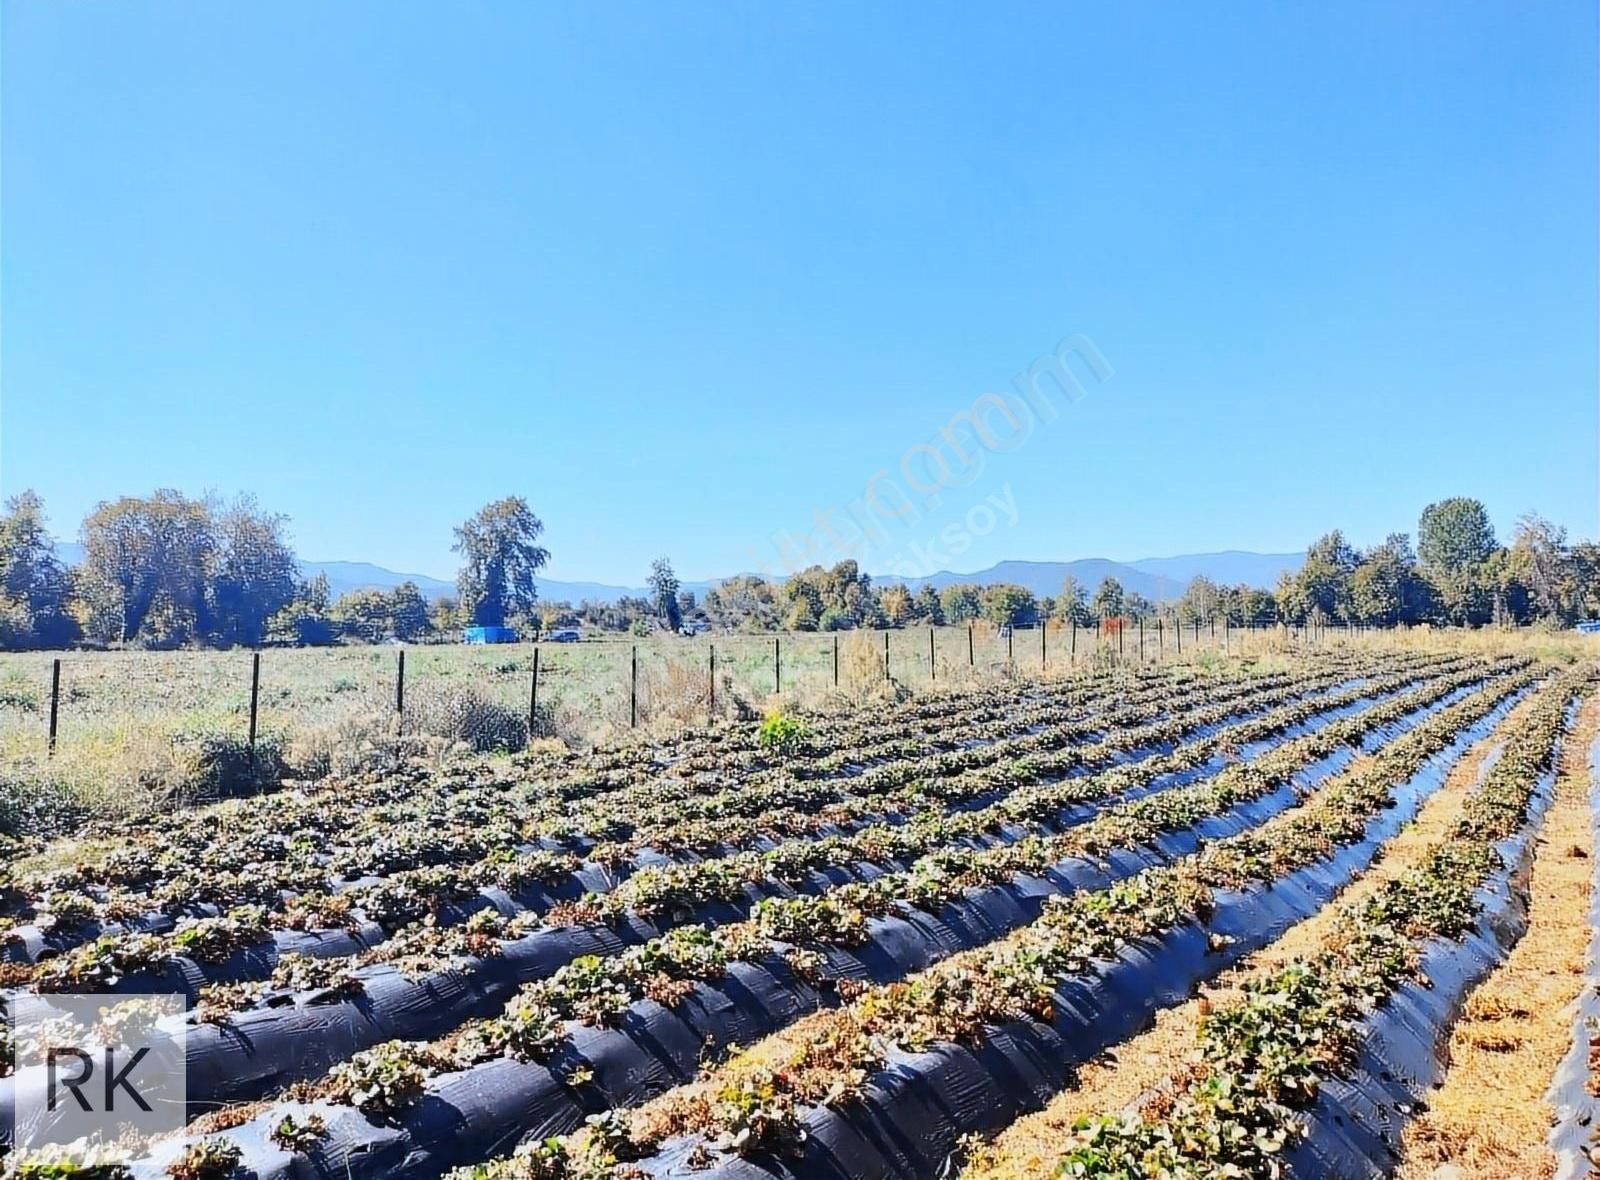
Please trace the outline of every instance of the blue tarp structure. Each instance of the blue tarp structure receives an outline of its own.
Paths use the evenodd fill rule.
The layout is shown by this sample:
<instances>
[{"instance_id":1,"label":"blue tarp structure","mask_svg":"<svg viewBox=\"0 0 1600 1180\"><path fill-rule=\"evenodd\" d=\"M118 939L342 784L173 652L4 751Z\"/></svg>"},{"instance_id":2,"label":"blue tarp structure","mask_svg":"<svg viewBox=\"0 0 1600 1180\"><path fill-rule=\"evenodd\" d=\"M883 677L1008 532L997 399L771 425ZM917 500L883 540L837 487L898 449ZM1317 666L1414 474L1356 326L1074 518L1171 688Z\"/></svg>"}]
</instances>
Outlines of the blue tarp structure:
<instances>
[{"instance_id":1,"label":"blue tarp structure","mask_svg":"<svg viewBox=\"0 0 1600 1180\"><path fill-rule=\"evenodd\" d=\"M477 626L465 627L464 640L468 644L513 643L517 641L516 631L511 627Z\"/></svg>"}]
</instances>

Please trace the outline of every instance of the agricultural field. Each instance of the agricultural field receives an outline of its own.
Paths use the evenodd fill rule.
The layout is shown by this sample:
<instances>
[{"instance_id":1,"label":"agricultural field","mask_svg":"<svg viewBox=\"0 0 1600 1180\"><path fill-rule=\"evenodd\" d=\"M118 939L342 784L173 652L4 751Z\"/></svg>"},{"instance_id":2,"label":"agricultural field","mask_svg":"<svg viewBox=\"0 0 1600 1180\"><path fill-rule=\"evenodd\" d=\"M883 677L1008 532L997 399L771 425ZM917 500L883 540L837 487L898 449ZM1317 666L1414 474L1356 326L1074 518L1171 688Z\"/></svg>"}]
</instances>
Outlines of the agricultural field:
<instances>
[{"instance_id":1,"label":"agricultural field","mask_svg":"<svg viewBox=\"0 0 1600 1180\"><path fill-rule=\"evenodd\" d=\"M882 697L1013 675L1056 675L1113 661L1150 664L1253 647L1268 652L1274 637L1198 629L1182 641L1149 628L1143 653L1136 633L1104 639L1092 628L1018 631L1012 638L982 625L826 634L663 636L556 644L369 646L268 649L260 654L256 742L249 744L253 653L246 651L0 652L0 831L42 811L128 814L258 789L278 781L386 770L421 755L440 761L463 748L479 753L516 752L544 740L579 749L671 732L685 724L754 716L773 705L840 710ZM60 660L55 751L49 745L53 662ZM401 653L405 654L404 693L397 698ZM531 692L537 665L538 701Z\"/></svg>"},{"instance_id":2,"label":"agricultural field","mask_svg":"<svg viewBox=\"0 0 1600 1180\"><path fill-rule=\"evenodd\" d=\"M712 719L578 752L548 744L510 755L410 760L207 805L89 819L70 835L9 837L0 904L0 975L16 1014L48 1019L64 995L104 994L103 1038L133 1027L186 1065L185 1130L151 1140L126 1139L92 1171L52 1159L9 1158L15 1176L467 1178L833 1178L1587 1176L1600 1074L1600 965L1591 952L1600 743L1600 661L1581 642L1430 639L1237 644L1158 661L1088 658L1032 676L953 674L915 694L862 695L847 707ZM0 1127L43 1082L4 1048ZM184 1012L159 1016L117 995L176 994Z\"/></svg>"}]
</instances>

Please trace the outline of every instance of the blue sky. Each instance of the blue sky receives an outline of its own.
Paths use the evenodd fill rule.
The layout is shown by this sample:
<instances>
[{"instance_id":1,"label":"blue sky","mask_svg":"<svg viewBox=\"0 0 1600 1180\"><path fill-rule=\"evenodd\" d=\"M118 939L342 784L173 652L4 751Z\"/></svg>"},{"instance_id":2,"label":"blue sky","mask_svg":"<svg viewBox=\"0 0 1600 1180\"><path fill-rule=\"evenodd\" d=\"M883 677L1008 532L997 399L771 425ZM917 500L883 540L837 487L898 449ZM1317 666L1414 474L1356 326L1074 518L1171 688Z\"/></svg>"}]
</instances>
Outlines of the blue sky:
<instances>
[{"instance_id":1,"label":"blue sky","mask_svg":"<svg viewBox=\"0 0 1600 1180\"><path fill-rule=\"evenodd\" d=\"M1592 3L1259 5L669 4L230 4L5 0L0 84L0 490L38 489L63 535L100 499L162 487L254 493L289 516L300 553L449 576L451 526L491 497L523 494L546 521L552 576L637 583L660 552L689 579L836 555L859 539L840 518L882 525L864 553L868 569L1240 549L1295 550L1332 525L1372 543L1444 494L1481 496L1501 529L1532 508L1593 537L1597 522L1595 16ZM963 469L939 429L1076 333L1093 343L1109 376L1071 359L1084 396L1014 430L990 415L992 450L958 427Z\"/></svg>"}]
</instances>

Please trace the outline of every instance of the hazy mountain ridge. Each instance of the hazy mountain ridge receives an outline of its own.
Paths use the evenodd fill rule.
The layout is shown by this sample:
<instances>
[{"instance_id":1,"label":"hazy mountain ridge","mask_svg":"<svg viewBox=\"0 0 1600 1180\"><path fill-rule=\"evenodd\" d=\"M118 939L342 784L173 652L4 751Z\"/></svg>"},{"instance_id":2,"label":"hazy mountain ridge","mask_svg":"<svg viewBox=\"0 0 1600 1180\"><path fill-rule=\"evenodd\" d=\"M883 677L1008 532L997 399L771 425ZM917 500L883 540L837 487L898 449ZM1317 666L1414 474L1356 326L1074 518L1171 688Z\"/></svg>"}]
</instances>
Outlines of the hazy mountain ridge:
<instances>
[{"instance_id":1,"label":"hazy mountain ridge","mask_svg":"<svg viewBox=\"0 0 1600 1180\"><path fill-rule=\"evenodd\" d=\"M1221 584L1245 584L1270 590L1282 572L1298 570L1304 554L1267 554L1236 550L1209 553L1148 558L1127 562L1098 558L1057 561L1008 560L969 574L942 570L925 578L909 579L889 575L873 576L876 584L903 584L913 589L930 584L937 590L956 583L1016 583L1040 595L1056 595L1069 574L1091 594L1103 578L1114 577L1126 588L1158 602L1179 596L1194 577L1201 574ZM454 583L426 575L397 572L369 562L336 560L316 561L300 561L303 577L325 574L334 597L352 590L369 588L387 591L407 581L414 582L425 596L432 598L454 593ZM539 593L545 600L577 603L586 600L613 602L624 596L646 596L646 589L601 583L538 579ZM73 542L56 542L57 553L69 566L82 560L82 546ZM700 595L723 579L684 583L683 588Z\"/></svg>"}]
</instances>

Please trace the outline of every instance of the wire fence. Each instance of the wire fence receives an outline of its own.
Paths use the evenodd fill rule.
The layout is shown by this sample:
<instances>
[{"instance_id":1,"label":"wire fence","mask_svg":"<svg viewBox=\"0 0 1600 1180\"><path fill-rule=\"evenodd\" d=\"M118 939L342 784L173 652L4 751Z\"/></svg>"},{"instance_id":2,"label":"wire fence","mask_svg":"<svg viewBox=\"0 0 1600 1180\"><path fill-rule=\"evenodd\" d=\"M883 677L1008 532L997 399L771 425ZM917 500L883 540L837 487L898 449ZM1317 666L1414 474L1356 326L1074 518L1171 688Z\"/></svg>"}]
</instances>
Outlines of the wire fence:
<instances>
[{"instance_id":1,"label":"wire fence","mask_svg":"<svg viewBox=\"0 0 1600 1180\"><path fill-rule=\"evenodd\" d=\"M1077 668L1149 664L1244 648L1263 639L1318 642L1353 628L1241 627L1224 620L1175 624L1169 620L1108 620L1106 626L1053 622L1044 627L1000 628L982 624L845 632L595 638L576 643L386 646L235 651L0 653L0 753L54 753L66 743L99 741L130 726L225 728L255 744L258 734L331 721L344 713L390 710L403 717L409 704L438 691L467 690L526 716L530 734L600 725L615 730L636 727L665 716L682 720L762 707L776 696L806 702L831 693L861 693L893 684L918 688L1000 677L1066 674Z\"/></svg>"}]
</instances>

